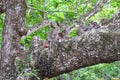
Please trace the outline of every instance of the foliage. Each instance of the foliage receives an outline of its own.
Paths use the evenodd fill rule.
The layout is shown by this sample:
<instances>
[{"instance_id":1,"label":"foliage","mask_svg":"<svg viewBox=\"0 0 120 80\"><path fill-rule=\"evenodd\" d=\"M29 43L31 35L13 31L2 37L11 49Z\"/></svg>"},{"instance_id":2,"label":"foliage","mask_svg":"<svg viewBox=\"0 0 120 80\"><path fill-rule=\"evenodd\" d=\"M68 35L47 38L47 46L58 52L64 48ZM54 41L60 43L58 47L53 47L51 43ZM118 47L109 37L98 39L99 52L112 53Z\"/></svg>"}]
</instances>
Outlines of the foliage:
<instances>
[{"instance_id":1,"label":"foliage","mask_svg":"<svg viewBox=\"0 0 120 80\"><path fill-rule=\"evenodd\" d=\"M85 11L84 12L85 4L85 0L46 0L46 4L44 4L44 0L27 0L28 10L27 8L26 17L26 27L29 28L33 26L34 24L42 22L43 18L43 14L44 14L46 19L48 19L52 21L56 21L61 23L65 23L72 24L72 20L80 18L83 14L89 12L92 8L94 5L98 0L89 0L88 6L87 6ZM69 73L71 77L71 80L103 80L105 74L109 76L110 78L115 77L120 77L120 70L118 66L118 62L113 62L115 63L107 64L101 64L94 66L89 67L82 69L77 70ZM99 23L100 20L105 17L108 18L110 18L120 7L120 0L110 0L110 2L106 4L102 7L102 10L95 15L93 16L89 19L86 21L89 22L91 20L93 20ZM49 28L48 27L44 27L30 35L25 38L21 40L21 44L22 43L26 44L26 47L30 46L31 41L33 36L36 35L43 39L44 41L46 38L46 36L49 30ZM0 44L2 40L2 32L4 20L4 14L0 16ZM19 68L21 72L22 71L23 71L25 64L24 66L24 62L20 61L21 63ZM74 31L70 33L71 36L75 36L76 30L72 30ZM68 75L64 74L62 76L63 78L67 78L65 77ZM30 73L30 75L34 75L36 74ZM57 79L55 78L53 78L53 80Z\"/></svg>"},{"instance_id":2,"label":"foliage","mask_svg":"<svg viewBox=\"0 0 120 80\"><path fill-rule=\"evenodd\" d=\"M2 41L2 32L3 28L4 18L5 15L3 13L0 17L0 44ZM1 44L0 46L1 48Z\"/></svg>"}]
</instances>

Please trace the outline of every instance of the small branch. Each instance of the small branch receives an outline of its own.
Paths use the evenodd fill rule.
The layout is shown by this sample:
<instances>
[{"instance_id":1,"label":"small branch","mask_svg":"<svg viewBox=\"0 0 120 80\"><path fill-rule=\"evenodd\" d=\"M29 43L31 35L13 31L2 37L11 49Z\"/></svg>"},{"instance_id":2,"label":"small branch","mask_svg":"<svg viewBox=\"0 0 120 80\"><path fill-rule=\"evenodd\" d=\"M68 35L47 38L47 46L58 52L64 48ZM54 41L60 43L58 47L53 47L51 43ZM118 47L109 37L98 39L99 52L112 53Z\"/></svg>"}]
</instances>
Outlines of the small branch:
<instances>
[{"instance_id":1,"label":"small branch","mask_svg":"<svg viewBox=\"0 0 120 80\"><path fill-rule=\"evenodd\" d=\"M90 0L86 0L85 2L85 6L83 10L84 10L84 14L86 14L86 9L88 5L89 1Z\"/></svg>"},{"instance_id":2,"label":"small branch","mask_svg":"<svg viewBox=\"0 0 120 80\"><path fill-rule=\"evenodd\" d=\"M76 12L68 11L64 11L58 10L56 11L46 11L49 12L60 12L71 13L78 14Z\"/></svg>"},{"instance_id":3,"label":"small branch","mask_svg":"<svg viewBox=\"0 0 120 80\"><path fill-rule=\"evenodd\" d=\"M22 37L23 38L28 36L34 32L42 28L42 27L49 26L51 22L50 22L47 20L46 19L43 23L39 23L33 26L32 28L28 29L27 35Z\"/></svg>"},{"instance_id":4,"label":"small branch","mask_svg":"<svg viewBox=\"0 0 120 80\"><path fill-rule=\"evenodd\" d=\"M77 20L77 23L82 24L83 26L87 26L86 25L85 21L89 19L90 17L94 15L101 10L102 6L106 3L109 1L108 0L98 0L95 5L91 10L89 13L85 14L80 18ZM71 26L71 31L74 27L76 26L72 27ZM87 7L87 4L86 5Z\"/></svg>"},{"instance_id":5,"label":"small branch","mask_svg":"<svg viewBox=\"0 0 120 80\"><path fill-rule=\"evenodd\" d=\"M87 20L88 19L92 16L96 14L96 13L100 11L104 4L108 2L108 0L98 0L93 8L92 10L91 8L91 11L83 16L84 19L82 20Z\"/></svg>"},{"instance_id":6,"label":"small branch","mask_svg":"<svg viewBox=\"0 0 120 80\"><path fill-rule=\"evenodd\" d=\"M76 12L68 11L57 10L55 11L50 10L48 11L43 11L46 13L59 12L71 13L78 14ZM43 10L38 9L28 6L28 8L42 12Z\"/></svg>"},{"instance_id":7,"label":"small branch","mask_svg":"<svg viewBox=\"0 0 120 80\"><path fill-rule=\"evenodd\" d=\"M42 27L49 26L54 27L55 29L56 25L59 27L61 27L61 25L57 25L56 23L48 21L49 20L45 20L43 23L39 23L33 26L32 28L28 29L28 31L27 35L22 37L22 38L26 37L36 31L42 28ZM69 27L66 29L68 33L69 34L73 28L74 28L76 23L72 23L74 24L70 27ZM67 26L67 24L64 24L64 26Z\"/></svg>"},{"instance_id":8,"label":"small branch","mask_svg":"<svg viewBox=\"0 0 120 80\"><path fill-rule=\"evenodd\" d=\"M83 21L84 25L86 20L89 19L91 16L95 15L97 12L100 11L102 5L103 6L105 2L106 4L107 0L102 0L102 1L100 0L96 2L96 3L93 9L91 9L91 11L88 14L83 15L83 17L79 19L79 21L78 21L79 22L79 21ZM44 26L48 26L49 25L49 22L47 22L45 25L44 23L38 24L37 25L33 26L33 28L29 29L27 36ZM66 12L69 13L69 11L59 11L59 10L58 11L44 11L44 13L48 13L48 12ZM72 30L76 26L74 26L75 24L74 22L72 26L68 28L68 30ZM88 1L86 1L86 6L85 9L86 9L88 3ZM35 9L36 10L35 8L32 8L32 9ZM76 15L77 13L74 12ZM42 11L42 10L39 10L39 11ZM31 7L28 7L31 8ZM38 9L37 9L38 10ZM81 23L81 22L80 22ZM70 31L69 32L70 32Z\"/></svg>"}]
</instances>

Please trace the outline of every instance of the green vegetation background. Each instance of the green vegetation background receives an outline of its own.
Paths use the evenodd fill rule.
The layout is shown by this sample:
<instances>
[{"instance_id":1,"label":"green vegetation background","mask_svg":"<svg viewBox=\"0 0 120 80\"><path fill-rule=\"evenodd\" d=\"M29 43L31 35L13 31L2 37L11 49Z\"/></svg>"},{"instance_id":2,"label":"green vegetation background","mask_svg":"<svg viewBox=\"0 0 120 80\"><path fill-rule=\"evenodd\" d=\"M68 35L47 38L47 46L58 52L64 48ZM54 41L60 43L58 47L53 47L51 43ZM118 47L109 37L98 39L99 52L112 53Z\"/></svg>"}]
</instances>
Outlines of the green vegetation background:
<instances>
[{"instance_id":1,"label":"green vegetation background","mask_svg":"<svg viewBox=\"0 0 120 80\"><path fill-rule=\"evenodd\" d=\"M37 23L43 22L42 21L42 14L44 10L45 14L46 12L45 17L48 19L52 21L57 21L61 23L67 23L70 25L72 24L72 20L80 18L84 13L85 3L86 0L46 0L46 3L44 3L44 0L27 0L27 6L28 8L26 14L26 27L29 28L30 28ZM108 64L101 64L89 67L88 67L73 71L69 73L71 80L104 80L104 78L108 76L109 77L113 80L115 79L113 78L120 78L120 62L118 61ZM91 20L95 21L99 23L99 21L103 18L110 18L119 8L120 10L120 0L109 0L110 2L106 4L102 7L102 10L95 15L93 16L88 20L87 21L88 24L90 20ZM33 36L36 35L45 40L46 38L46 36L49 30L49 27L43 27L43 28L35 32L29 36L23 39L22 39L20 43L24 43L27 49L29 48ZM3 26L5 15L6 14L2 14L0 17L0 44L2 41L2 34ZM87 0L89 1L88 6L87 6L85 11L86 13L90 11L93 8L94 4L99 0ZM64 74L60 76L65 80L65 78L69 75L65 74ZM74 31L69 35L74 36L76 36L75 31ZM56 80L56 76L55 78L51 78L54 80Z\"/></svg>"}]
</instances>

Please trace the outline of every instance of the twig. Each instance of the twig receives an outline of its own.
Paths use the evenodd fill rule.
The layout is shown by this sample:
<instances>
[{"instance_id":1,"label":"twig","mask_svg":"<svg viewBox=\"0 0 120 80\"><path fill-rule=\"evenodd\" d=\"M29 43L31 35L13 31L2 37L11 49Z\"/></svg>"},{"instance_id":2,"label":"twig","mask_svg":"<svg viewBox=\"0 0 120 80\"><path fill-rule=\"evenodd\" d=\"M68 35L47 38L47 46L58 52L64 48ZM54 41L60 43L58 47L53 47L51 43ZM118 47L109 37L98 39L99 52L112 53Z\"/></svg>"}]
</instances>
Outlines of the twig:
<instances>
[{"instance_id":1,"label":"twig","mask_svg":"<svg viewBox=\"0 0 120 80\"><path fill-rule=\"evenodd\" d=\"M108 0L98 0L95 5L91 10L89 13L85 14L82 18L85 18L82 20L86 20L85 21L90 18L90 17L94 15L99 11L100 11L104 4L108 2Z\"/></svg>"},{"instance_id":2,"label":"twig","mask_svg":"<svg viewBox=\"0 0 120 80\"><path fill-rule=\"evenodd\" d=\"M77 12L69 11L55 10L57 11L52 10L54 11L50 10L48 11L44 11L46 13L59 12L72 13L77 14ZM27 7L30 9L36 10L41 12L44 10L34 8L29 6Z\"/></svg>"},{"instance_id":3,"label":"twig","mask_svg":"<svg viewBox=\"0 0 120 80\"><path fill-rule=\"evenodd\" d=\"M35 25L31 28L28 30L27 36L36 31L45 26L51 25L49 24L51 23L47 20L46 19L43 23L39 23Z\"/></svg>"},{"instance_id":4,"label":"twig","mask_svg":"<svg viewBox=\"0 0 120 80\"><path fill-rule=\"evenodd\" d=\"M59 10L55 11L46 11L50 13L51 12L60 12L71 13L78 14L76 12L70 11L66 11Z\"/></svg>"},{"instance_id":5,"label":"twig","mask_svg":"<svg viewBox=\"0 0 120 80\"><path fill-rule=\"evenodd\" d=\"M83 23L83 26L87 26L85 24L85 21L89 19L90 17L94 15L99 11L100 11L102 6L109 1L107 0L98 0L94 6L90 11L89 13L85 14L80 18L77 20L77 24L79 21L80 24ZM71 27L71 30L75 27L75 25L72 29ZM71 32L71 31L70 30L70 32Z\"/></svg>"},{"instance_id":6,"label":"twig","mask_svg":"<svg viewBox=\"0 0 120 80\"><path fill-rule=\"evenodd\" d=\"M83 10L84 10L84 14L86 14L86 9L88 5L89 1L90 0L86 0L85 2L85 6Z\"/></svg>"}]
</instances>

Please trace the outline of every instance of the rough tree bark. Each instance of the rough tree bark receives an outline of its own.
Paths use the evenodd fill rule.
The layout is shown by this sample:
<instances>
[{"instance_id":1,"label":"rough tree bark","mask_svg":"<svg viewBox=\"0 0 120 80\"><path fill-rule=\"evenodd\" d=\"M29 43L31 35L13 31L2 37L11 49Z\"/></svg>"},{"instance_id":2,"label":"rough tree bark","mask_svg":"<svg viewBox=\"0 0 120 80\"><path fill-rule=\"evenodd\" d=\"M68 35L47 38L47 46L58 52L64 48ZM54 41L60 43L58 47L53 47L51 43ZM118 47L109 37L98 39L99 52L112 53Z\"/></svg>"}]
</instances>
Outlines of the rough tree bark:
<instances>
[{"instance_id":1,"label":"rough tree bark","mask_svg":"<svg viewBox=\"0 0 120 80\"><path fill-rule=\"evenodd\" d=\"M52 42L52 51L48 51L50 50L47 48L43 48L42 44L43 42L42 40L40 41L36 38L35 44L31 44L31 48L32 48L30 51L34 62L35 63L31 66L38 70L38 76L42 79L46 77L51 77L59 75L63 73L66 73L79 68L88 66L100 63L108 63L119 60L118 59L118 57L120 49L120 32L119 34L120 29L120 16L118 16L119 19L115 20L117 24L113 25L113 24L108 27L106 31L106 28L88 31L83 34L83 35L79 37L78 44L78 49L74 49L74 39L68 39L67 41L65 40L61 42L55 41ZM22 36L27 34L27 30L25 28L25 20L24 20L26 9L26 4L25 0L1 0L4 2L3 7L4 5L4 10L6 14L3 32L2 49L1 47L0 58L0 80L16 80L18 73L17 69L16 68L15 61L16 57L18 57L20 52L22 52L20 48L21 46L19 43L20 40ZM112 22L114 22L114 18L113 17ZM114 29L112 28L113 26L114 28ZM30 79L33 80L33 78Z\"/></svg>"},{"instance_id":2,"label":"rough tree bark","mask_svg":"<svg viewBox=\"0 0 120 80\"><path fill-rule=\"evenodd\" d=\"M76 49L74 48L75 44L74 43L74 39L69 39L61 41L63 42L53 41L52 44L52 50L50 53L49 49L45 48L42 47L42 43L44 42L40 40L40 41L36 40L36 42L33 42L32 45L34 48L35 49L31 50L32 56L35 63L34 65L35 67L38 71L38 76L42 79L46 77L50 77L49 78L60 75L60 74L69 72L73 70L89 66L101 63L110 63L118 60L118 58L120 55L120 11L118 11L118 13L109 20L111 21L108 27L106 27L97 29L93 29L90 31L85 32L82 36L79 36L78 45L78 49ZM37 41L38 41L38 44L40 45L37 45ZM34 78L30 79L32 80ZM41 46L40 44L41 42ZM36 45L38 46L35 46Z\"/></svg>"},{"instance_id":3,"label":"rough tree bark","mask_svg":"<svg viewBox=\"0 0 120 80\"><path fill-rule=\"evenodd\" d=\"M16 80L16 78L18 74L18 72L15 65L15 59L18 55L20 52L20 46L19 42L21 38L21 36L26 35L27 31L24 26L25 26L25 20L24 20L26 12L26 4L25 0L3 0L4 2L5 11L6 15L4 24L3 33L2 32L3 36L2 45L1 52L0 67L0 80Z\"/></svg>"}]
</instances>

